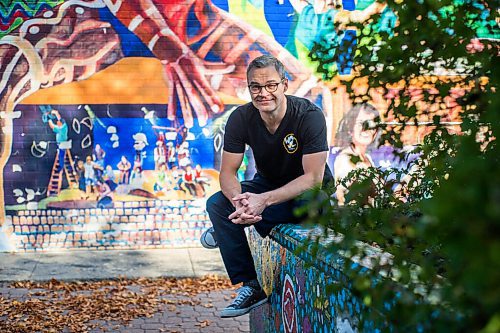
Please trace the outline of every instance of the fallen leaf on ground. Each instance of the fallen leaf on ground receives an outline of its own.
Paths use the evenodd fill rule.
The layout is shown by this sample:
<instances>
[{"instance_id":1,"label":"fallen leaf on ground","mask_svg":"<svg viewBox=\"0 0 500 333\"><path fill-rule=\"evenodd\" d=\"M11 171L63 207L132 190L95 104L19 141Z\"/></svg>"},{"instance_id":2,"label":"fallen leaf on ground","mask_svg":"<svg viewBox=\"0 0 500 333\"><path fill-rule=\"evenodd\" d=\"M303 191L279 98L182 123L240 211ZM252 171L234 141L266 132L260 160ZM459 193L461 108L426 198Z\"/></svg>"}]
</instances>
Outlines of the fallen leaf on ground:
<instances>
[{"instance_id":1,"label":"fallen leaf on ground","mask_svg":"<svg viewBox=\"0 0 500 333\"><path fill-rule=\"evenodd\" d=\"M199 322L195 325L203 328L209 326L211 323L212 322L208 320L204 320L204 321Z\"/></svg>"},{"instance_id":2,"label":"fallen leaf on ground","mask_svg":"<svg viewBox=\"0 0 500 333\"><path fill-rule=\"evenodd\" d=\"M150 318L164 309L167 304L169 311L176 311L178 305L200 305L201 301L195 298L197 294L223 290L235 290L229 280L218 276L210 275L199 279L188 278L184 279L168 278L148 278L128 279L121 277L115 280L65 282L54 279L47 282L41 282L21 281L12 283L7 287L15 289L27 289L23 296L14 296L0 297L0 332L9 332L13 333L42 331L47 332L62 332L65 328L75 332L88 332L94 329L104 329L103 323L111 322L116 325L126 325L131 321L140 317ZM210 326L210 320L197 323L202 327ZM166 296L172 296L176 299L165 300ZM210 302L203 307L213 307Z\"/></svg>"}]
</instances>

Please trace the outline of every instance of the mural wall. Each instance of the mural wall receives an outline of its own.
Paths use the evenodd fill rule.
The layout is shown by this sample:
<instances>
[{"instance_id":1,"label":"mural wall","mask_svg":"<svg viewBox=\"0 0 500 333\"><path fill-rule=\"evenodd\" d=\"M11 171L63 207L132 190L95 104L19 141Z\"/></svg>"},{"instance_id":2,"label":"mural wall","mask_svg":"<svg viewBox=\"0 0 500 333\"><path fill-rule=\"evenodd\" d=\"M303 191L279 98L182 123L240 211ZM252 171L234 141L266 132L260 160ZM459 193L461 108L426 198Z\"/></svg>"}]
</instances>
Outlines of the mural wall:
<instances>
[{"instance_id":1,"label":"mural wall","mask_svg":"<svg viewBox=\"0 0 500 333\"><path fill-rule=\"evenodd\" d=\"M308 235L309 230L293 225L285 225L273 231L271 238L262 239L256 232L250 232L249 237L258 276L263 288L269 296L269 302L257 308L250 313L250 332L318 333L331 333L378 332L391 331L388 327L376 327L374 319L378 316L379 322L383 322L382 314L373 313L374 318L366 318L367 309L362 299L349 288L350 283L342 271L340 262L344 259L337 255L323 256L321 251L313 256L310 251L299 250ZM339 286L336 290L324 291L333 285ZM296 252L301 252L299 257Z\"/></svg>"},{"instance_id":2,"label":"mural wall","mask_svg":"<svg viewBox=\"0 0 500 333\"><path fill-rule=\"evenodd\" d=\"M333 53L340 44L352 45L337 65L341 75L350 75L356 32L353 28L338 32L332 25L340 15L350 15L353 21L362 21L373 13L382 12L386 28L395 23L393 14L370 0L343 0L340 9L329 1L205 0L85 0L51 1L23 0L0 4L0 250L43 250L80 247L102 248L167 246L196 244L199 234L209 223L204 207L206 198L218 189L218 173L225 120L235 107L250 100L245 76L247 63L261 54L273 54L285 64L290 82L288 93L308 98L323 108L329 125L329 139L333 150L329 164L338 177L354 166L341 158L352 150L354 136L366 157L364 166L392 166L398 163L391 156L391 148L372 149L377 133L361 131L358 124L379 115L387 121L392 121L386 113L388 97L370 91L373 108L356 108L357 101L350 101L343 87L333 82L323 82L307 56L314 43L328 41ZM255 172L250 150L238 176L247 179ZM418 129L406 135L408 145L418 143L424 133ZM358 89L368 89L362 83Z\"/></svg>"}]
</instances>

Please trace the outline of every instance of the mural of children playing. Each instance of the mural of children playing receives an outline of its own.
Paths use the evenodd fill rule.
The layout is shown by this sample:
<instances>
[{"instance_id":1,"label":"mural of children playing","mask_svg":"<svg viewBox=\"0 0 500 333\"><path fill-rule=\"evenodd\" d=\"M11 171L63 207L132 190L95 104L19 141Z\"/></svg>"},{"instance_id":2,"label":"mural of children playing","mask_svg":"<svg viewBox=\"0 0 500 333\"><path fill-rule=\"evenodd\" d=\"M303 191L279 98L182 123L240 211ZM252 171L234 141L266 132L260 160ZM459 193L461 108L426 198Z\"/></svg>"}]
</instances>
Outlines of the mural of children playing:
<instances>
[{"instance_id":1,"label":"mural of children playing","mask_svg":"<svg viewBox=\"0 0 500 333\"><path fill-rule=\"evenodd\" d=\"M120 162L116 165L120 173L119 178L119 184L129 184L129 180L131 171L131 164L128 160L126 156L122 155Z\"/></svg>"}]
</instances>

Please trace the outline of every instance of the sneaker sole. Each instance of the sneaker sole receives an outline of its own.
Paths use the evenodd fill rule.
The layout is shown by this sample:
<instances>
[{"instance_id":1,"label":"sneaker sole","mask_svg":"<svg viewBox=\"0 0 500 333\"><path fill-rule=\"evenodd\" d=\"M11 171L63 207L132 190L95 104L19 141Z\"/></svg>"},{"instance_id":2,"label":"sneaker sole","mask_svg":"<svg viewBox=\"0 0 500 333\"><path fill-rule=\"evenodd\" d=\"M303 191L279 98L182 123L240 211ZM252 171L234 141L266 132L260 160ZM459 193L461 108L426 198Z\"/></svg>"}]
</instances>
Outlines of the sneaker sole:
<instances>
[{"instance_id":1,"label":"sneaker sole","mask_svg":"<svg viewBox=\"0 0 500 333\"><path fill-rule=\"evenodd\" d=\"M206 244L207 243L200 242L203 247L207 249L217 249L218 247L219 246L214 246Z\"/></svg>"},{"instance_id":2,"label":"sneaker sole","mask_svg":"<svg viewBox=\"0 0 500 333\"><path fill-rule=\"evenodd\" d=\"M220 316L222 317L220 318L229 318L236 317L244 315L248 313L253 309L264 304L268 302L268 298L266 296L266 298L256 303L249 307L244 309L234 310L222 311Z\"/></svg>"}]
</instances>

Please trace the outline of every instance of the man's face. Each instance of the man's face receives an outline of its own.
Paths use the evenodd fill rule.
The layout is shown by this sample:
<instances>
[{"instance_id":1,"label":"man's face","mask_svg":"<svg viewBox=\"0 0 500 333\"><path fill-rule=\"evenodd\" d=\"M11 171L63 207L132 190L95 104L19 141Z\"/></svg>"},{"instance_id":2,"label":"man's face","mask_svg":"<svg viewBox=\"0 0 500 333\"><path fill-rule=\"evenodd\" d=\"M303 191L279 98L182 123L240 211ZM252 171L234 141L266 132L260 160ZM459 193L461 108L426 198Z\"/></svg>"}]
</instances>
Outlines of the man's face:
<instances>
[{"instance_id":1,"label":"man's face","mask_svg":"<svg viewBox=\"0 0 500 333\"><path fill-rule=\"evenodd\" d=\"M285 93L287 89L288 85L287 79L282 79L273 66L262 68L256 68L250 71L248 75L248 82L253 105L261 112L273 112L282 107L286 107ZM260 89L260 92L252 92L252 87L256 89ZM268 92L275 89L277 89L273 92ZM267 87L263 86L267 85Z\"/></svg>"}]
</instances>

